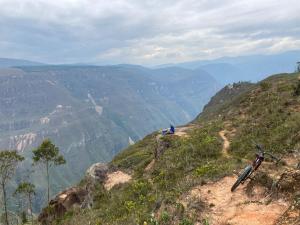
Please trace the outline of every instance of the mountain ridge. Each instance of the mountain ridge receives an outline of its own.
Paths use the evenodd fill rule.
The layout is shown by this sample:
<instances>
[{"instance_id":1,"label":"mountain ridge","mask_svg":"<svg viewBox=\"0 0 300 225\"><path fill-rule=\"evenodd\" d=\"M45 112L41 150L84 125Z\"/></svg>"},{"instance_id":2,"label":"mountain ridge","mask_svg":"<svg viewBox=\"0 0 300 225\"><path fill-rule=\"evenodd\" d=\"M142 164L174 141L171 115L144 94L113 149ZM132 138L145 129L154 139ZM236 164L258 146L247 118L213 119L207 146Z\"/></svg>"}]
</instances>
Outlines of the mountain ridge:
<instances>
[{"instance_id":1,"label":"mountain ridge","mask_svg":"<svg viewBox=\"0 0 300 225\"><path fill-rule=\"evenodd\" d=\"M108 161L119 151L133 141L137 141L150 132L167 126L171 123L178 124L191 120L217 90L219 85L208 73L202 74L191 71L189 78L185 76L186 69L178 71L176 79L172 77L173 70L155 75L156 71L145 68L131 68L120 66L81 66L48 65L44 66L31 66L0 69L0 102L1 106L0 111L0 149L16 149L26 156L23 169L31 167L31 150L39 145L45 137L50 138L60 148L68 163L60 168L53 170L52 191L54 193L78 181L90 164L100 161ZM41 171L30 175L33 179L39 181L37 187L38 198L42 198L45 181ZM18 177L25 176L19 170ZM80 162L76 162L79 156L81 158Z\"/></svg>"},{"instance_id":2,"label":"mountain ridge","mask_svg":"<svg viewBox=\"0 0 300 225\"><path fill-rule=\"evenodd\" d=\"M45 65L45 63L43 63L27 60L22 59L6 58L1 58L0 56L0 68L5 68L21 66L38 66Z\"/></svg>"},{"instance_id":3,"label":"mountain ridge","mask_svg":"<svg viewBox=\"0 0 300 225\"><path fill-rule=\"evenodd\" d=\"M276 54L272 54L266 55L258 54L241 56L229 57L225 57L209 60L199 60L193 61L174 64L170 64L158 66L160 68L167 66L177 66L194 70L198 69L202 69L206 71L212 75L217 80L224 85L235 82L244 81L249 81L256 82L261 80L273 74L283 73L288 72L294 72L296 69L296 64L300 59L300 50L295 50Z\"/></svg>"}]
</instances>

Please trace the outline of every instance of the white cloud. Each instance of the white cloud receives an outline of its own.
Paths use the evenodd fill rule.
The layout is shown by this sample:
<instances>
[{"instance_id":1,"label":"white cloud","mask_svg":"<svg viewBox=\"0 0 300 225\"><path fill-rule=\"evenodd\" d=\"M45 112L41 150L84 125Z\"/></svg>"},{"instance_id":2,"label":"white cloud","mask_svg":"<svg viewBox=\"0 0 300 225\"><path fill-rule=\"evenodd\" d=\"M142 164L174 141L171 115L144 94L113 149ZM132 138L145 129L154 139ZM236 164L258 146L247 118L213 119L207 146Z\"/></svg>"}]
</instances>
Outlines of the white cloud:
<instances>
[{"instance_id":1,"label":"white cloud","mask_svg":"<svg viewBox=\"0 0 300 225\"><path fill-rule=\"evenodd\" d=\"M220 57L227 55L240 55L256 53L273 53L293 49L299 49L300 32L299 28L300 20L300 2L296 0L174 0L148 0L144 1L136 0L13 0L0 0L0 52L2 57L17 57L56 63L81 62L154 64Z\"/></svg>"}]
</instances>

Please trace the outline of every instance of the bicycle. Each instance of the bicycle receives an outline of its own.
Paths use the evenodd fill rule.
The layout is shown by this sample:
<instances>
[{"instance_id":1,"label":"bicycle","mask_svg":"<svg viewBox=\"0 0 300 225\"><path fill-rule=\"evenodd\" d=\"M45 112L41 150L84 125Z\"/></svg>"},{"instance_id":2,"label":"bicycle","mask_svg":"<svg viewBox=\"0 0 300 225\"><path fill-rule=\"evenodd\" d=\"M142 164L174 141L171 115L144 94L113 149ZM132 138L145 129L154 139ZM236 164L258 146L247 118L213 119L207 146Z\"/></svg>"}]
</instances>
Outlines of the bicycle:
<instances>
[{"instance_id":1,"label":"bicycle","mask_svg":"<svg viewBox=\"0 0 300 225\"><path fill-rule=\"evenodd\" d=\"M276 160L278 164L278 162L281 160L269 153L264 151L263 150L261 145L256 144L256 148L258 149L259 153L256 153L256 158L253 162L253 163L245 167L245 168L241 174L239 175L237 180L233 185L231 189L231 192L233 192L239 185L244 183L247 179L251 179L250 177L260 166L264 160L265 159L265 155L269 155L271 158Z\"/></svg>"}]
</instances>

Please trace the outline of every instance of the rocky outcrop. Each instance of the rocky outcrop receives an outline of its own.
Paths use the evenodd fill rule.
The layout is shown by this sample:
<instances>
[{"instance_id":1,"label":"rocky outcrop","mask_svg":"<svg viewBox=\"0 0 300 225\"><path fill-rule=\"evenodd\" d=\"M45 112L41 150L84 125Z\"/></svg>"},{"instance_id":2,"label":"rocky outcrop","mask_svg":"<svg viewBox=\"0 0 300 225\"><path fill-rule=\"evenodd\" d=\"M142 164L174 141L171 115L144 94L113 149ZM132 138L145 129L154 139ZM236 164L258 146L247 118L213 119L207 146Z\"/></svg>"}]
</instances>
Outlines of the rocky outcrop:
<instances>
[{"instance_id":1,"label":"rocky outcrop","mask_svg":"<svg viewBox=\"0 0 300 225\"><path fill-rule=\"evenodd\" d=\"M91 179L102 183L103 182L106 180L108 171L109 168L108 168L107 164L103 163L98 163L94 164L88 169L86 173L86 177Z\"/></svg>"},{"instance_id":2,"label":"rocky outcrop","mask_svg":"<svg viewBox=\"0 0 300 225\"><path fill-rule=\"evenodd\" d=\"M81 187L74 187L67 189L59 194L52 200L50 202L47 207L43 209L42 213L39 215L38 220L42 225L46 225L55 224L55 220L62 218L66 212L73 210L75 208L90 208L93 203L93 197L91 193L94 191L95 184L100 183L104 183L107 178L108 168L107 164L103 163L94 164L87 170L86 175L84 182L85 184Z\"/></svg>"},{"instance_id":3,"label":"rocky outcrop","mask_svg":"<svg viewBox=\"0 0 300 225\"><path fill-rule=\"evenodd\" d=\"M54 199L50 201L48 207L44 208L41 214L39 215L38 220L42 225L48 225L53 224L54 221L62 217L67 212L77 207L80 207L82 203L87 195L87 190L83 188L70 188L58 194Z\"/></svg>"}]
</instances>

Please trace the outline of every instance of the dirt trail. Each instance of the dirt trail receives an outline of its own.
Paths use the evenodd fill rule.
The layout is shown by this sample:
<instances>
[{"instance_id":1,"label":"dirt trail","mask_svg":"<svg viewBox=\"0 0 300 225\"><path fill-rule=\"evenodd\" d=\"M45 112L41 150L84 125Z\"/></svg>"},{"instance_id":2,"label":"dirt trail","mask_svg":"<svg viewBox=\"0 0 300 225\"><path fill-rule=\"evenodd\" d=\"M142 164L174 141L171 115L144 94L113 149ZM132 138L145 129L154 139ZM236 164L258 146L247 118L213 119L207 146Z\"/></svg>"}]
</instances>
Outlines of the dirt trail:
<instances>
[{"instance_id":1,"label":"dirt trail","mask_svg":"<svg viewBox=\"0 0 300 225\"><path fill-rule=\"evenodd\" d=\"M285 211L288 207L288 204L282 200L277 200L267 204L268 200L264 196L265 190L261 187L255 187L252 197L247 196L245 189L246 189L245 185L238 187L234 193L230 191L232 184L236 181L236 177L230 176L231 177L226 177L217 182L208 184L194 188L189 194L187 198L196 199L203 201L211 207L202 216L202 218L207 218L210 225L273 225L276 221Z\"/></svg>"},{"instance_id":2,"label":"dirt trail","mask_svg":"<svg viewBox=\"0 0 300 225\"><path fill-rule=\"evenodd\" d=\"M219 136L223 139L223 146L222 151L224 156L228 158L229 157L228 150L230 146L230 142L225 135L227 133L226 130L223 130L219 132Z\"/></svg>"},{"instance_id":3,"label":"dirt trail","mask_svg":"<svg viewBox=\"0 0 300 225\"><path fill-rule=\"evenodd\" d=\"M191 126L187 126L185 127L180 127L176 128L175 134L174 135L181 137L186 137L188 136L187 131L193 127Z\"/></svg>"},{"instance_id":4,"label":"dirt trail","mask_svg":"<svg viewBox=\"0 0 300 225\"><path fill-rule=\"evenodd\" d=\"M129 182L132 178L130 175L125 173L121 171L115 171L117 172L109 173L107 176L107 180L105 182L104 187L108 190L109 190L114 187L114 186L118 184L125 183Z\"/></svg>"},{"instance_id":5,"label":"dirt trail","mask_svg":"<svg viewBox=\"0 0 300 225\"><path fill-rule=\"evenodd\" d=\"M174 135L181 137L187 137L189 136L188 131L192 129L198 127L198 128L201 126L194 124L189 124L189 125L181 127L176 127L175 133Z\"/></svg>"}]
</instances>

